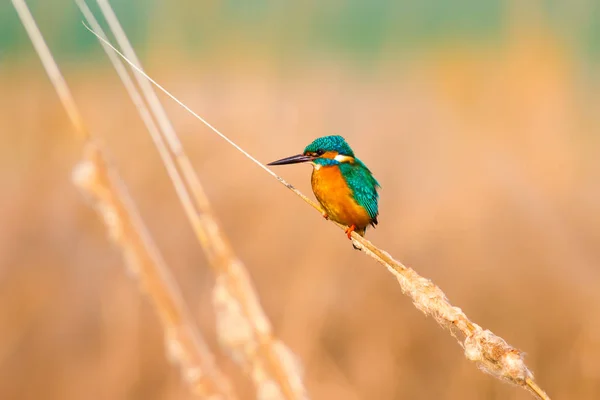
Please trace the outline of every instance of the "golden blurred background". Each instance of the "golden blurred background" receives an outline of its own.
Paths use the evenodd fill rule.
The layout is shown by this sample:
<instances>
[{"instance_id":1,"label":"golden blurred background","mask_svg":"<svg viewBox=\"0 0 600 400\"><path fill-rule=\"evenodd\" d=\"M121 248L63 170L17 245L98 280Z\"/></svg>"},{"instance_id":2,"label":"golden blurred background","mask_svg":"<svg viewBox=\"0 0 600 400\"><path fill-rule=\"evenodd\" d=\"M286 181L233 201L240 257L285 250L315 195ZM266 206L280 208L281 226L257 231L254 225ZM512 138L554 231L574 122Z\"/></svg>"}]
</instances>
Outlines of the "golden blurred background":
<instances>
[{"instance_id":1,"label":"golden blurred background","mask_svg":"<svg viewBox=\"0 0 600 400\"><path fill-rule=\"evenodd\" d=\"M488 0L276 2L264 1L136 1L113 1L116 12L139 51L147 71L174 94L264 163L299 152L316 136L343 134L382 184L379 226L366 237L434 282L475 321L524 351L539 383L553 399L600 399L600 112L600 4L589 0L528 2ZM191 399L188 389L167 359L157 315L125 271L119 250L111 244L100 222L71 183L70 175L82 149L10 3L0 5L0 302L0 399ZM302 359L307 387L312 399L530 399L530 394L479 372L448 334L414 308L389 272L354 250L342 233L167 98L163 101L239 257L246 263L276 334ZM214 280L138 114L93 36L83 29L76 6L67 0L28 2L68 81L90 129L105 142L218 359L243 399L255 398L249 381L217 347L210 296ZM308 195L310 190L308 166L289 166L276 171Z\"/></svg>"}]
</instances>

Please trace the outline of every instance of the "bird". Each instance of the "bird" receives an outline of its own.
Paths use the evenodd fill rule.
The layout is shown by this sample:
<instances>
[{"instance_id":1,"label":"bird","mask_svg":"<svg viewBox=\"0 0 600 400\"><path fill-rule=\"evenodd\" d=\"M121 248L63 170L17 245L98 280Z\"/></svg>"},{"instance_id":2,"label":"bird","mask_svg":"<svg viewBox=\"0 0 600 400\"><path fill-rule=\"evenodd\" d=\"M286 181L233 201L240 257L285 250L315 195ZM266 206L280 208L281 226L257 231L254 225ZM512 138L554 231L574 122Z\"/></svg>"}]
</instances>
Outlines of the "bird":
<instances>
[{"instance_id":1,"label":"bird","mask_svg":"<svg viewBox=\"0 0 600 400\"><path fill-rule=\"evenodd\" d=\"M375 227L378 223L379 210L378 206L380 185L366 165L356 157L353 150L342 136L336 135L331 135L318 138L305 147L303 153L271 162L269 166L283 165L310 162L313 167L311 179L311 184L314 194L324 211L322 216L326 219L330 219L346 226L345 233L350 240L353 231L363 237L369 224Z\"/></svg>"}]
</instances>

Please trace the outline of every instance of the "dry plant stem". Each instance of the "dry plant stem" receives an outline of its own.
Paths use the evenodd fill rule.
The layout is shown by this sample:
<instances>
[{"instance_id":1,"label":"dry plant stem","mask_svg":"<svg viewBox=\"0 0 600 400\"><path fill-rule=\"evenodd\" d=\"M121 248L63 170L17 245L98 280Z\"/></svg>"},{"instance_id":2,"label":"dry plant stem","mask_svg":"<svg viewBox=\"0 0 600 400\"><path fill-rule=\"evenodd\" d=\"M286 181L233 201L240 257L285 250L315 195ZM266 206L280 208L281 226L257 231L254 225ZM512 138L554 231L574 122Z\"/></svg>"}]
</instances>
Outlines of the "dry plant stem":
<instances>
[{"instance_id":1,"label":"dry plant stem","mask_svg":"<svg viewBox=\"0 0 600 400\"><path fill-rule=\"evenodd\" d=\"M76 133L80 135L85 139L90 136L76 107L75 102L52 56L50 51L45 42L24 0L12 0L13 5L18 14L47 73L54 86L72 124L74 125Z\"/></svg>"},{"instance_id":2,"label":"dry plant stem","mask_svg":"<svg viewBox=\"0 0 600 400\"><path fill-rule=\"evenodd\" d=\"M110 49L104 40L103 45L144 121L157 148L189 220L217 276L214 298L219 338L224 347L230 351L234 360L240 363L253 379L260 399L280 398L295 399L305 398L306 394L301 379L301 372L293 354L279 341L272 337L270 324L259 304L258 298L243 264L235 255L216 219L203 189L189 159L186 155L176 133L149 82L134 70L134 75L157 122L157 127L119 58ZM98 3L111 29L124 52L136 65L140 64L108 1L99 0ZM92 28L105 40L105 36L82 0L76 0ZM187 186L192 192L192 196L188 193ZM171 152L176 156L174 161Z\"/></svg>"},{"instance_id":3,"label":"dry plant stem","mask_svg":"<svg viewBox=\"0 0 600 400\"><path fill-rule=\"evenodd\" d=\"M507 344L504 340L469 320L460 308L452 306L441 289L427 279L422 277L413 270L405 266L396 260L388 253L380 249L353 231L352 236L353 243L364 252L386 267L397 279L404 293L410 296L417 309L434 318L442 327L447 328L463 348L467 358L477 363L481 370L494 376L499 379L521 386L532 393L537 399L550 400L549 396L534 382L533 375L526 366L523 359L523 353ZM291 185L245 151L170 93L114 48L116 52L137 71L173 100L264 170L322 214L322 208ZM343 230L347 227L331 221Z\"/></svg>"},{"instance_id":4,"label":"dry plant stem","mask_svg":"<svg viewBox=\"0 0 600 400\"><path fill-rule=\"evenodd\" d=\"M165 333L165 340L169 357L180 364L184 379L197 395L212 399L235 399L230 383L215 366L212 354L205 343L193 327L192 319L166 266L155 245L152 241L115 170L109 166L96 143L90 141L86 146L83 159L73 171L73 180L89 200L104 222L112 240L122 249L127 266L140 283L140 289L149 296L159 314Z\"/></svg>"},{"instance_id":5,"label":"dry plant stem","mask_svg":"<svg viewBox=\"0 0 600 400\"><path fill-rule=\"evenodd\" d=\"M24 1L20 0L12 0L21 19L76 130L87 142L83 160L75 169L73 175L74 181L92 201L95 208L103 218L112 239L121 247L128 267L138 279L140 286L148 295L158 312L164 328L170 357L181 365L184 378L196 394L213 399L236 399L230 384L214 364L213 357L199 333L194 329L192 321L175 285L156 247L152 241L118 175L110 167L102 153L98 144L88 134L72 96Z\"/></svg>"},{"instance_id":6,"label":"dry plant stem","mask_svg":"<svg viewBox=\"0 0 600 400\"><path fill-rule=\"evenodd\" d=\"M494 376L499 379L518 385L528 390L539 399L549 400L548 396L535 382L532 374L524 363L522 352L508 345L505 341L488 330L483 329L468 318L460 308L451 305L442 290L429 280L420 276L413 270L394 259L391 255L375 246L369 241L358 235L353 234L353 243L367 254L386 267L397 279L403 292L411 297L416 308L435 319L441 327L447 328L464 349L465 356L470 360L476 362L481 370Z\"/></svg>"}]
</instances>

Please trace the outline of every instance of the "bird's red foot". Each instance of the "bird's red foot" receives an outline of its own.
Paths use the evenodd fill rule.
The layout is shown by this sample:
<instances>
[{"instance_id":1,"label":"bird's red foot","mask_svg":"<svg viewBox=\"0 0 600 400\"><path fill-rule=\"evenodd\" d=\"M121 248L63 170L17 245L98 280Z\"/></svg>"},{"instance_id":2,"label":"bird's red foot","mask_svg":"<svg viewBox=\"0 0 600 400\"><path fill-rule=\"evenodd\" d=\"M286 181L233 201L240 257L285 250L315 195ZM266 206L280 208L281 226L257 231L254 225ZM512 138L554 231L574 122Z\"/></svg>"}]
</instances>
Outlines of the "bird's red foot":
<instances>
[{"instance_id":1,"label":"bird's red foot","mask_svg":"<svg viewBox=\"0 0 600 400\"><path fill-rule=\"evenodd\" d=\"M353 231L354 232L356 228L357 227L353 224L345 230L346 236L347 234L348 239L351 239L351 235Z\"/></svg>"},{"instance_id":2,"label":"bird's red foot","mask_svg":"<svg viewBox=\"0 0 600 400\"><path fill-rule=\"evenodd\" d=\"M329 220L329 217L327 213L323 212L322 215L324 219Z\"/></svg>"}]
</instances>

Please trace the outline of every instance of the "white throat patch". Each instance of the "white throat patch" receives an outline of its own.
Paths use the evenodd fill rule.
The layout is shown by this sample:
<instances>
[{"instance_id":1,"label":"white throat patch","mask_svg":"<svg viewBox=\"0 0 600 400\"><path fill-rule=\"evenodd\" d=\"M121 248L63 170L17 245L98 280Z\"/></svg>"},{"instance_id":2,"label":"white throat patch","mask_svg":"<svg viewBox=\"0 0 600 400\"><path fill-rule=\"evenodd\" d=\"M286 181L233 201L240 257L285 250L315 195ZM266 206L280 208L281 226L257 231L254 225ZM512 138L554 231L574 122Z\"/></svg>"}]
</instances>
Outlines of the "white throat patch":
<instances>
[{"instance_id":1,"label":"white throat patch","mask_svg":"<svg viewBox=\"0 0 600 400\"><path fill-rule=\"evenodd\" d=\"M334 159L335 160L341 163L346 163L355 161L353 157L339 154L335 156Z\"/></svg>"}]
</instances>

